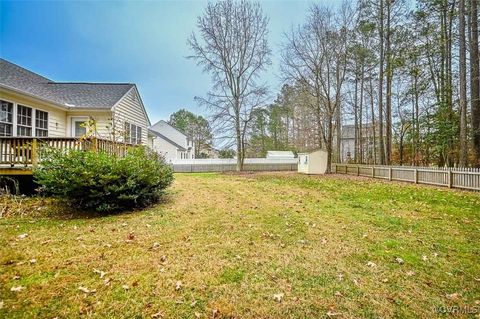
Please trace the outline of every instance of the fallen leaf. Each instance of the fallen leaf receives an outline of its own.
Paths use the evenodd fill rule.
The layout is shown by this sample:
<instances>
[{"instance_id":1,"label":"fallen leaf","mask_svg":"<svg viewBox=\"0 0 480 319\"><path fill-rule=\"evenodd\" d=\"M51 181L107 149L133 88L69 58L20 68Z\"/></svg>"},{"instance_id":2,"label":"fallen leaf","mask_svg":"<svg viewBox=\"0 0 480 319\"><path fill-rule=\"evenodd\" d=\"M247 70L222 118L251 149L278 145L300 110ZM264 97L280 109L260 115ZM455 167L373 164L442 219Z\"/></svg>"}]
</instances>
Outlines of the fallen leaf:
<instances>
[{"instance_id":1,"label":"fallen leaf","mask_svg":"<svg viewBox=\"0 0 480 319\"><path fill-rule=\"evenodd\" d=\"M195 312L194 315L196 318L201 318L201 314L197 312Z\"/></svg>"},{"instance_id":2,"label":"fallen leaf","mask_svg":"<svg viewBox=\"0 0 480 319\"><path fill-rule=\"evenodd\" d=\"M130 232L127 237L128 241L129 239L130 241L135 239L135 236L133 232Z\"/></svg>"},{"instance_id":3,"label":"fallen leaf","mask_svg":"<svg viewBox=\"0 0 480 319\"><path fill-rule=\"evenodd\" d=\"M154 242L152 246L152 249L155 250L159 248L160 246L161 245L157 242Z\"/></svg>"},{"instance_id":4,"label":"fallen leaf","mask_svg":"<svg viewBox=\"0 0 480 319\"><path fill-rule=\"evenodd\" d=\"M460 298L462 296L458 293L454 293L450 294L446 294L447 299L454 300L456 300Z\"/></svg>"},{"instance_id":5,"label":"fallen leaf","mask_svg":"<svg viewBox=\"0 0 480 319\"><path fill-rule=\"evenodd\" d=\"M87 294L92 294L96 292L96 290L95 289L91 290L85 287L81 287L81 285L78 289L83 292Z\"/></svg>"},{"instance_id":6,"label":"fallen leaf","mask_svg":"<svg viewBox=\"0 0 480 319\"><path fill-rule=\"evenodd\" d=\"M428 259L429 258L425 255L423 255L422 258L423 261L427 261Z\"/></svg>"},{"instance_id":7,"label":"fallen leaf","mask_svg":"<svg viewBox=\"0 0 480 319\"><path fill-rule=\"evenodd\" d=\"M131 288L127 285L122 285L122 287L124 290L128 290Z\"/></svg>"},{"instance_id":8,"label":"fallen leaf","mask_svg":"<svg viewBox=\"0 0 480 319\"><path fill-rule=\"evenodd\" d=\"M4 305L4 302L2 301L0 301L0 309L2 309Z\"/></svg>"},{"instance_id":9,"label":"fallen leaf","mask_svg":"<svg viewBox=\"0 0 480 319\"><path fill-rule=\"evenodd\" d=\"M17 275L12 278L15 280L21 279L20 278L20 276Z\"/></svg>"},{"instance_id":10,"label":"fallen leaf","mask_svg":"<svg viewBox=\"0 0 480 319\"><path fill-rule=\"evenodd\" d=\"M27 235L29 234L24 233L19 235L18 236L19 239L23 239L29 236Z\"/></svg>"},{"instance_id":11,"label":"fallen leaf","mask_svg":"<svg viewBox=\"0 0 480 319\"><path fill-rule=\"evenodd\" d=\"M367 266L372 267L373 268L377 266L374 262L369 261L368 263L367 261Z\"/></svg>"},{"instance_id":12,"label":"fallen leaf","mask_svg":"<svg viewBox=\"0 0 480 319\"><path fill-rule=\"evenodd\" d=\"M402 258L398 257L396 257L395 260L397 263L402 264L404 263L404 260Z\"/></svg>"},{"instance_id":13,"label":"fallen leaf","mask_svg":"<svg viewBox=\"0 0 480 319\"><path fill-rule=\"evenodd\" d=\"M276 302L281 302L284 296L284 293L276 293L278 294L274 294L273 297Z\"/></svg>"},{"instance_id":14,"label":"fallen leaf","mask_svg":"<svg viewBox=\"0 0 480 319\"><path fill-rule=\"evenodd\" d=\"M177 290L177 291L181 289L182 289L182 283L181 281L177 281L175 286L175 290Z\"/></svg>"},{"instance_id":15,"label":"fallen leaf","mask_svg":"<svg viewBox=\"0 0 480 319\"><path fill-rule=\"evenodd\" d=\"M108 272L101 271L97 269L94 269L93 272L98 274L100 275L100 279L104 279L103 278L107 273Z\"/></svg>"},{"instance_id":16,"label":"fallen leaf","mask_svg":"<svg viewBox=\"0 0 480 319\"><path fill-rule=\"evenodd\" d=\"M11 288L10 291L15 292L19 292L25 289L25 287L21 286L15 286Z\"/></svg>"},{"instance_id":17,"label":"fallen leaf","mask_svg":"<svg viewBox=\"0 0 480 319\"><path fill-rule=\"evenodd\" d=\"M336 291L334 295L338 297L344 297L342 293L338 291Z\"/></svg>"},{"instance_id":18,"label":"fallen leaf","mask_svg":"<svg viewBox=\"0 0 480 319\"><path fill-rule=\"evenodd\" d=\"M104 281L104 285L107 286L109 286L112 280L111 278L106 278Z\"/></svg>"},{"instance_id":19,"label":"fallen leaf","mask_svg":"<svg viewBox=\"0 0 480 319\"><path fill-rule=\"evenodd\" d=\"M338 316L342 314L340 313L336 313L332 311L329 311L325 314L329 317Z\"/></svg>"},{"instance_id":20,"label":"fallen leaf","mask_svg":"<svg viewBox=\"0 0 480 319\"><path fill-rule=\"evenodd\" d=\"M414 276L416 273L413 271L407 271L406 275L409 276Z\"/></svg>"},{"instance_id":21,"label":"fallen leaf","mask_svg":"<svg viewBox=\"0 0 480 319\"><path fill-rule=\"evenodd\" d=\"M164 316L164 314L163 313L159 311L159 312L156 313L151 316L153 318L163 318Z\"/></svg>"},{"instance_id":22,"label":"fallen leaf","mask_svg":"<svg viewBox=\"0 0 480 319\"><path fill-rule=\"evenodd\" d=\"M28 261L32 264L33 264L37 262L37 260L36 259L32 259Z\"/></svg>"}]
</instances>

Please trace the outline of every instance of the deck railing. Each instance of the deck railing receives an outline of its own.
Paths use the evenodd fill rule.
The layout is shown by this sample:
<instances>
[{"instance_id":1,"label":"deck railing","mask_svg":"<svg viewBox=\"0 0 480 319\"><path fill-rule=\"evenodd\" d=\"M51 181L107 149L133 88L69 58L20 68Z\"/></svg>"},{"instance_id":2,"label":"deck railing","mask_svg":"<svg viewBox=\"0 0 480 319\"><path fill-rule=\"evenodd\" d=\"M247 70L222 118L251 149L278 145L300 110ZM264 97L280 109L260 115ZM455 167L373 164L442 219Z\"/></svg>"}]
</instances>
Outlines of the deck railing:
<instances>
[{"instance_id":1,"label":"deck railing","mask_svg":"<svg viewBox=\"0 0 480 319\"><path fill-rule=\"evenodd\" d=\"M332 171L336 173L370 177L375 178L384 179L392 181L400 181L441 186L445 186L451 188L456 188L474 190L480 191L480 169L476 168L452 168L430 167L401 166L369 165L342 164L332 164Z\"/></svg>"},{"instance_id":2,"label":"deck railing","mask_svg":"<svg viewBox=\"0 0 480 319\"><path fill-rule=\"evenodd\" d=\"M27 166L31 165L34 166L38 164L39 160L39 150L43 147L47 146L60 149L65 149L105 151L110 154L114 154L120 157L125 155L129 147L133 146L132 144L115 142L110 140L97 138L81 138L59 137L44 137L40 138L22 137L0 137L0 164L4 165L6 164L12 167L18 165Z\"/></svg>"}]
</instances>

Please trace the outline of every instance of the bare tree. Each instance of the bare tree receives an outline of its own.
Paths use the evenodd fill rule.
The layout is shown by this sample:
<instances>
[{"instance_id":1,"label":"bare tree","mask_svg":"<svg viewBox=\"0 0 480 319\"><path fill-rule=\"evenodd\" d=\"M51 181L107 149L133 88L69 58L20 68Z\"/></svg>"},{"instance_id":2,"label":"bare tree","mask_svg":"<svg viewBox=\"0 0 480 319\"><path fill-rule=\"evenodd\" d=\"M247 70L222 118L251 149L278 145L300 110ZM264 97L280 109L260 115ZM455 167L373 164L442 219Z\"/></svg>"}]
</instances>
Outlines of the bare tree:
<instances>
[{"instance_id":1,"label":"bare tree","mask_svg":"<svg viewBox=\"0 0 480 319\"><path fill-rule=\"evenodd\" d=\"M245 153L245 147L248 128L253 118L252 112L264 103L267 90L265 85L260 85L257 81L259 76L266 66L271 64L269 47L267 42L268 28L268 18L264 15L260 4L256 2L227 0L208 4L203 15L197 18L198 37L194 32L188 40L188 44L193 52L192 59L196 60L198 65L203 67L204 72L211 74L213 82L213 88L205 98L195 97L198 101L212 111L212 117L217 129L230 138L234 137L237 153L237 170L242 170Z\"/></svg>"},{"instance_id":2,"label":"bare tree","mask_svg":"<svg viewBox=\"0 0 480 319\"><path fill-rule=\"evenodd\" d=\"M471 99L471 114L473 138L473 144L476 156L476 161L475 165L480 166L480 73L479 40L478 17L478 4L477 0L469 0L469 23L470 45L470 53Z\"/></svg>"},{"instance_id":3,"label":"bare tree","mask_svg":"<svg viewBox=\"0 0 480 319\"><path fill-rule=\"evenodd\" d=\"M467 162L467 98L466 75L466 49L465 16L465 5L464 0L460 0L459 3L459 78L460 90L459 94L460 120L460 157L459 162L460 166L465 166Z\"/></svg>"},{"instance_id":4,"label":"bare tree","mask_svg":"<svg viewBox=\"0 0 480 319\"><path fill-rule=\"evenodd\" d=\"M312 5L306 23L291 30L289 34L285 34L286 40L282 53L282 70L286 80L301 83L312 96L314 101L311 106L317 119L319 133L320 145L325 145L328 155L327 171L330 171L333 150L334 120L338 122L342 85L345 79L347 50L346 43L346 35L347 29L345 25L339 22L352 21L344 6L337 15L329 9L318 5Z\"/></svg>"}]
</instances>

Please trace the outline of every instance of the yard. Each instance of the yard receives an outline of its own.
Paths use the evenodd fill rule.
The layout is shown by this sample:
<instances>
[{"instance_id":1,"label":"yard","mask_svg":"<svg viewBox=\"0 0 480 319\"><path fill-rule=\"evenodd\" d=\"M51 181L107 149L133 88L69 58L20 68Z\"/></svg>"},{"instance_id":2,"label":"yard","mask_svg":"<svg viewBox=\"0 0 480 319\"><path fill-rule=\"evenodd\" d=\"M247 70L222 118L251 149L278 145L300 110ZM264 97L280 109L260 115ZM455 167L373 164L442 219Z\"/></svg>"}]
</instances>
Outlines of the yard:
<instances>
[{"instance_id":1,"label":"yard","mask_svg":"<svg viewBox=\"0 0 480 319\"><path fill-rule=\"evenodd\" d=\"M480 315L480 196L475 193L341 176L311 177L287 173L254 174L179 174L164 204L142 211L104 217L85 215L74 217L53 202L39 199L0 199L0 210L4 215L0 220L0 317L17 318L199 318L365 318L433 318L457 305L465 313L458 316Z\"/></svg>"}]
</instances>

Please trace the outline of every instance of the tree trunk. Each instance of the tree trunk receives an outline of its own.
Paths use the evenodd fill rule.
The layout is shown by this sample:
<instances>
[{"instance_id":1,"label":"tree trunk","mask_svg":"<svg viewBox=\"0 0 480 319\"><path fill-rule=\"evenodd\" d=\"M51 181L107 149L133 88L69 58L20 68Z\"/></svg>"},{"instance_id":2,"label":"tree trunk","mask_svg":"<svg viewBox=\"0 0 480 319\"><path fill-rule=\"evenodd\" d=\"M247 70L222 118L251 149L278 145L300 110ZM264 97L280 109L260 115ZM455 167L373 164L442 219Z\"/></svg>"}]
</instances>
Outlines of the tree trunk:
<instances>
[{"instance_id":1,"label":"tree trunk","mask_svg":"<svg viewBox=\"0 0 480 319\"><path fill-rule=\"evenodd\" d=\"M478 7L477 0L470 0L470 34L471 32L470 51L471 85L471 112L472 122L473 144L475 152L475 165L480 167L480 81L479 50L478 36L479 38L478 21Z\"/></svg>"},{"instance_id":2,"label":"tree trunk","mask_svg":"<svg viewBox=\"0 0 480 319\"><path fill-rule=\"evenodd\" d=\"M328 124L327 122L328 129L327 148L327 168L326 173L331 173L332 154L333 146L333 116L334 115L329 112L329 113L327 117Z\"/></svg>"},{"instance_id":3,"label":"tree trunk","mask_svg":"<svg viewBox=\"0 0 480 319\"><path fill-rule=\"evenodd\" d=\"M460 0L459 3L459 66L460 96L459 104L460 108L460 152L459 165L462 167L466 166L467 162L467 155L468 151L467 146L467 101L466 94L467 96L466 79L466 46L465 42L466 38L465 31L465 5L464 0Z\"/></svg>"},{"instance_id":4,"label":"tree trunk","mask_svg":"<svg viewBox=\"0 0 480 319\"><path fill-rule=\"evenodd\" d=\"M383 90L384 68L384 0L380 0L379 17L379 36L380 42L379 46L380 54L379 68L378 99L378 106L379 112L378 116L379 124L379 146L380 164L384 165L385 163L384 131L383 114Z\"/></svg>"},{"instance_id":5,"label":"tree trunk","mask_svg":"<svg viewBox=\"0 0 480 319\"><path fill-rule=\"evenodd\" d=\"M386 149L385 164L390 165L391 161L392 145L392 89L393 69L391 51L391 19L390 15L391 7L391 0L386 0L387 19L386 34L386 115L385 113L386 121Z\"/></svg>"},{"instance_id":6,"label":"tree trunk","mask_svg":"<svg viewBox=\"0 0 480 319\"><path fill-rule=\"evenodd\" d=\"M237 161L236 170L238 171L242 171L243 169L243 155L244 157L242 141L243 142L241 131L240 114L239 110L240 110L239 102L237 99L235 102L235 110L236 114L235 123L236 138L237 150Z\"/></svg>"}]
</instances>

